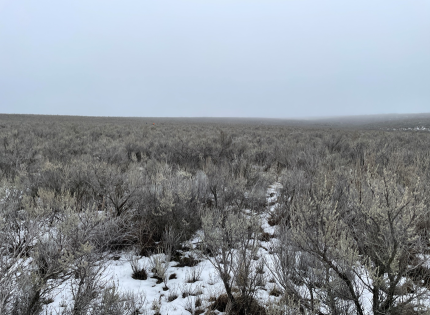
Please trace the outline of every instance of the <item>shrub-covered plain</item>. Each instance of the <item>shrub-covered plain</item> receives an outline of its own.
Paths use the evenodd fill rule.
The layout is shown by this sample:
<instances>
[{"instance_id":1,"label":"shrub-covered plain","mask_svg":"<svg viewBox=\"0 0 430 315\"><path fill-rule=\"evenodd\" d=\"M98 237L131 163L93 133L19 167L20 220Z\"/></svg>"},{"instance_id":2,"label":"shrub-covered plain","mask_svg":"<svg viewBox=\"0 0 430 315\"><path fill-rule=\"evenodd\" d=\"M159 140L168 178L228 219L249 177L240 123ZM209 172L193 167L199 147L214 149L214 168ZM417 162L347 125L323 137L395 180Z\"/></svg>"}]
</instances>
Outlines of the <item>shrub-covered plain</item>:
<instances>
[{"instance_id":1,"label":"shrub-covered plain","mask_svg":"<svg viewBox=\"0 0 430 315\"><path fill-rule=\"evenodd\" d=\"M130 257L135 281L147 281L153 275L169 290L169 280L174 279L167 269L174 263L190 266L187 283L199 282L201 273L195 258L184 255L189 240L198 236L198 246L193 249L199 259L211 262L225 289L205 310L200 296L187 299L190 313L215 312L217 308L232 314L428 314L430 285L429 242L430 132L411 128L399 130L370 128L267 123L255 121L237 121L177 119L97 118L50 116L0 115L0 314L45 314L47 305L65 284L73 295L73 301L62 307L61 314L136 314L142 307L141 297L118 290L114 281L104 278L105 262L124 252L133 253ZM266 305L258 300L258 291L267 287L277 302ZM181 293L172 288L166 295L173 302ZM273 227L273 235L263 231L263 220ZM150 256L149 265L140 265L137 257ZM161 310L155 300L152 308L144 311L154 314ZM269 187L279 187L268 196Z\"/></svg>"}]
</instances>

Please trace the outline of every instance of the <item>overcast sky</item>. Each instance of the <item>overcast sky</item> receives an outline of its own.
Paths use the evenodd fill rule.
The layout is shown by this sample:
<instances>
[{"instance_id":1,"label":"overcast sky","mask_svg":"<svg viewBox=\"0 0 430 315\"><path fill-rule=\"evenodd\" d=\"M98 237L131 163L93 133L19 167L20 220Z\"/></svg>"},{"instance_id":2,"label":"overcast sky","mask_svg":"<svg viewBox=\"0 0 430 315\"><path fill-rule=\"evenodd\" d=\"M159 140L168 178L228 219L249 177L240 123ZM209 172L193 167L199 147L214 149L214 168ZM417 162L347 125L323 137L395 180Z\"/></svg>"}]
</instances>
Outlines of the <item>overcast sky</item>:
<instances>
[{"instance_id":1,"label":"overcast sky","mask_svg":"<svg viewBox=\"0 0 430 315\"><path fill-rule=\"evenodd\" d=\"M57 114L107 116L153 116L188 117L215 116L292 118L296 117L369 114L430 112L430 0L277 0L0 0L0 113Z\"/></svg>"}]
</instances>

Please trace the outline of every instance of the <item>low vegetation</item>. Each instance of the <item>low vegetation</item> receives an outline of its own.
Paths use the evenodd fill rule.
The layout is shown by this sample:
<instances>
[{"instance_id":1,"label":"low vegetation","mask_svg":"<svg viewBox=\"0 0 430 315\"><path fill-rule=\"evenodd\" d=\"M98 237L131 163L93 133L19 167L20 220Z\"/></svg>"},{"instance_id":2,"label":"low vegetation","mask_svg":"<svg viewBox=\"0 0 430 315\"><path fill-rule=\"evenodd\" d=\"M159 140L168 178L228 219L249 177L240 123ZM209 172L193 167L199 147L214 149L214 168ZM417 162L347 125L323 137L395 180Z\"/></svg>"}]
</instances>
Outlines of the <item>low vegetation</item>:
<instances>
[{"instance_id":1,"label":"low vegetation","mask_svg":"<svg viewBox=\"0 0 430 315\"><path fill-rule=\"evenodd\" d=\"M403 129L396 130L394 121L380 129L373 126L348 128L328 123L311 124L246 121L71 117L0 115L0 314L46 315L48 306L66 285L73 296L56 314L160 314L161 297L144 310L144 296L119 291L114 281L106 278L106 263L127 252L135 281L149 281L152 276L162 283L166 301L172 302L186 293L188 313L211 314L217 310L233 314L428 314L430 287L429 240L430 134L429 130L404 127L409 121L399 123ZM188 269L185 286L200 282L202 270L198 263L203 260L211 262L224 290L210 301L203 301L199 290L182 292L168 283L177 277L168 270L174 264ZM260 290L267 290L274 302L268 304L258 298ZM149 256L147 265L138 261L141 256ZM270 234L262 228L266 225L273 230Z\"/></svg>"}]
</instances>

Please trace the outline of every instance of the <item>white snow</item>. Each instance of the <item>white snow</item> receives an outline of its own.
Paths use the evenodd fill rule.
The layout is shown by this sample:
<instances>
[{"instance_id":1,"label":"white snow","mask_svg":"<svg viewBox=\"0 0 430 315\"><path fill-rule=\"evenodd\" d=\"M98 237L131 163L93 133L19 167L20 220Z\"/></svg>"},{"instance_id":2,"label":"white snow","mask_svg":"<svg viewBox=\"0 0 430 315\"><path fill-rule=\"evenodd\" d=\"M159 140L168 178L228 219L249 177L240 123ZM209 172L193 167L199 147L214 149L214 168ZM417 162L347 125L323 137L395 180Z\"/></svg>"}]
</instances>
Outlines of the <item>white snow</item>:
<instances>
[{"instance_id":1,"label":"white snow","mask_svg":"<svg viewBox=\"0 0 430 315\"><path fill-rule=\"evenodd\" d=\"M167 272L168 277L173 274L176 274L176 279L167 280L167 290L162 290L165 286L164 282L157 284L157 279L151 277L155 274L148 270L148 280L136 280L132 278L132 269L129 260L131 253L121 253L119 259L115 260L112 259L106 262L106 269L104 272L104 279L115 283L119 290L123 292L131 292L135 294L144 294L145 298L142 311L146 314L155 314L154 305L158 307L161 314L178 315L191 313L187 309L195 310L195 300L200 298L202 302L200 309L206 309L212 303L208 300L215 298L224 293L224 288L212 264L207 260L202 260L196 267L176 267L177 262L171 261ZM60 311L63 306L73 304L70 283L65 282L57 291L53 302L46 306L47 309L56 312ZM259 290L255 297L262 302L268 303L278 298L269 295L270 290L277 284L267 282L266 287ZM270 186L267 192L267 196L268 204L277 202L278 192L282 186L278 183ZM262 225L263 231L273 235L276 229L267 223L268 213L261 214ZM199 230L194 237L187 242L188 246L194 247L201 241ZM269 242L262 242L262 248L258 251L261 258L270 254L264 248L270 248ZM187 282L194 268L194 273L201 273L199 281L192 283ZM139 257L138 262L149 269L150 263L150 257ZM172 301L168 301L169 295L178 294L178 297ZM191 252L183 253L186 255L194 255L191 248ZM269 273L266 269L267 280L271 278ZM275 206L269 207L269 211L273 211Z\"/></svg>"},{"instance_id":2,"label":"white snow","mask_svg":"<svg viewBox=\"0 0 430 315\"><path fill-rule=\"evenodd\" d=\"M103 277L116 285L121 292L130 292L134 294L141 294L145 296L142 307L143 314L155 314L156 310L161 314L177 315L186 314L192 314L197 300L202 300L199 309L206 310L213 299L224 293L224 288L212 264L207 260L203 260L195 267L177 267L177 262L171 261L167 270L167 278L174 274L175 278L167 281L167 289L164 282L157 283L157 279L153 278L154 273L150 271L151 257L138 257L138 262L147 268L148 280L136 280L132 278L132 269L130 263L131 253L121 253L119 259L112 259L107 262ZM263 231L271 235L275 234L275 227L269 225L268 220L270 213L276 210L279 191L282 187L278 182L268 188L267 193L268 210L260 215ZM57 292L54 301L45 307L49 310L53 310L55 315L67 304L73 304L70 283L64 283ZM357 277L356 284L360 286L360 298L365 310L365 314L370 314L372 305L372 295L368 288L371 284L370 277L366 277L366 270L360 270L358 266L357 275L364 279L366 283L360 282ZM268 305L280 298L268 294L277 284L274 280L269 270L264 265L266 280L266 285L258 290L255 297L263 304ZM261 247L258 252L259 259L271 263L273 258L269 251L277 240L272 238L269 242L261 242ZM201 240L201 231L199 231L185 244L192 249L183 254L197 258L193 250ZM197 275L199 280L193 283L189 283L192 274ZM158 254L161 258L165 259L164 254ZM176 299L168 298L177 295Z\"/></svg>"}]
</instances>

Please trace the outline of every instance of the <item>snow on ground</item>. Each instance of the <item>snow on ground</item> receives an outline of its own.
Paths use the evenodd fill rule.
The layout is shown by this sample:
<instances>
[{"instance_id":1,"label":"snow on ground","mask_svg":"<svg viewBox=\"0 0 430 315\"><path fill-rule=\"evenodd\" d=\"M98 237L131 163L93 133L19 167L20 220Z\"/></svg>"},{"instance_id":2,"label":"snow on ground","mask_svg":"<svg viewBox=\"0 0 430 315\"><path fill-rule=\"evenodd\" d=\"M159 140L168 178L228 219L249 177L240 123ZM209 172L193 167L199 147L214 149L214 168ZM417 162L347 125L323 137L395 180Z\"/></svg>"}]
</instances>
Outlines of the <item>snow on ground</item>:
<instances>
[{"instance_id":1,"label":"snow on ground","mask_svg":"<svg viewBox=\"0 0 430 315\"><path fill-rule=\"evenodd\" d=\"M121 253L106 262L103 277L108 283L115 283L119 291L125 293L140 294L144 296L141 310L145 315L160 314L178 315L185 314L194 314L194 310L207 310L213 300L225 292L224 287L213 266L209 261L196 256L192 248L201 242L201 230L185 244L192 249L182 254L202 260L194 267L177 267L178 263L174 261L169 262L169 266L166 273L169 280L165 283L154 278L154 274L151 270L151 258L158 257L164 262L165 254L157 254L150 257L135 257L140 265L145 267L149 277L145 280L137 280L132 278L132 268L130 263L133 253ZM262 231L272 236L275 232L275 228L268 223L271 212L277 211L279 191L283 186L276 182L267 189L267 211L260 214ZM59 315L63 307L73 304L70 283L65 283L56 291L54 301L45 307L52 312ZM255 297L262 304L268 305L280 298L270 295L270 293L277 285L270 272L264 264L266 284L258 290ZM261 246L258 252L259 261L265 261L270 267L273 257L270 251L276 239L271 239L267 241L261 241ZM361 300L365 308L365 314L371 314L372 296L365 284L358 281L357 284L361 286ZM357 270L364 278L370 281L364 270ZM199 279L195 282L189 281L193 277ZM243 212L250 214L249 209ZM408 298L407 294L401 298ZM307 289L303 287L303 293Z\"/></svg>"},{"instance_id":2,"label":"snow on ground","mask_svg":"<svg viewBox=\"0 0 430 315\"><path fill-rule=\"evenodd\" d=\"M207 310L212 301L226 291L213 266L209 261L196 256L192 248L197 246L201 240L200 236L202 232L198 231L186 244L191 250L182 254L202 260L194 267L179 267L177 262L171 261L166 273L169 280L165 283L154 278L154 274L151 270L151 258L157 257L164 261L164 254L157 254L150 257L142 257L134 256L140 265L145 267L148 272L148 278L144 280L137 280L132 278L132 268L130 262L133 253L122 253L107 261L103 275L107 283L115 283L119 291L126 293L143 294L144 298L141 310L144 314L151 315L156 313L173 315L194 314L195 310ZM268 223L271 212L277 211L279 191L283 186L276 182L267 189L267 211L260 214L262 231L272 236L275 232L275 228ZM268 305L274 302L279 298L269 294L277 285L272 275L264 264L265 285L258 290L255 297L262 304ZM56 293L54 301L47 305L47 309L53 311L53 314L60 314L62 308L68 305L72 305L72 294L70 290L70 283L65 283ZM273 258L270 251L277 239L271 239L267 241L261 241L261 246L258 252L259 261L263 261L270 266ZM371 285L371 282L364 284L357 280L357 285L361 285L361 300L365 309L365 314L371 314L372 296L365 284ZM357 270L364 280L370 281L366 274L366 270ZM190 281L193 276L199 280L194 282ZM243 212L250 214L249 209ZM401 298L408 298L407 294ZM303 287L303 293L307 289Z\"/></svg>"},{"instance_id":3,"label":"snow on ground","mask_svg":"<svg viewBox=\"0 0 430 315\"><path fill-rule=\"evenodd\" d=\"M195 305L195 301L199 296L202 301L202 308L206 308L209 304L208 300L211 296L216 297L223 293L223 285L219 280L212 265L207 261L200 262L197 266L191 267L176 267L177 262L171 262L167 272L167 278L175 273L175 279L168 280L166 289L164 282L157 283L157 279L152 277L153 273L149 271L147 280L136 280L132 278L132 270L128 256L130 254L122 254L118 260L110 260L107 264L107 268L104 273L105 279L111 279L118 287L119 291L137 294L143 293L145 298L143 309L147 311L147 314L155 314L154 308L160 307L159 312L163 314L175 315L176 314L188 314L187 307ZM54 302L49 305L49 310L58 310L65 305L72 304L72 295L69 288L69 284L63 284L63 290L56 295ZM188 283L189 275L194 271L200 274L200 280L193 283ZM141 257L138 262L148 267L150 265L150 258L146 257ZM168 299L172 297L177 294L177 298L169 302Z\"/></svg>"},{"instance_id":4,"label":"snow on ground","mask_svg":"<svg viewBox=\"0 0 430 315\"><path fill-rule=\"evenodd\" d=\"M108 283L115 283L119 291L126 293L143 294L144 298L142 308L143 314L151 315L155 313L172 315L193 314L196 309L207 310L213 300L225 292L224 287L213 266L209 261L196 257L192 249L182 254L201 260L195 267L179 267L177 262L171 261L167 270L167 276L168 280L166 284L160 280L153 278L154 274L151 270L151 257L157 256L164 261L164 254L158 254L148 257L134 256L140 265L145 267L148 272L148 278L144 280L137 280L132 278L132 268L130 262L133 253L122 253L115 258L107 261L105 265L104 278ZM275 227L270 225L268 221L271 212L275 211L278 206L278 199L279 191L283 186L276 182L267 189L267 211L260 214L262 231L271 235L275 234ZM280 298L270 295L270 293L277 285L269 270L264 265L266 285L258 290L255 297L260 303L268 305ZM46 307L53 312L58 315L64 306L73 304L70 288L70 283L65 283L56 294L54 301ZM276 238L269 241L261 241L261 246L258 252L261 261L263 260L270 265L273 258L270 251ZM363 286L361 299L365 308L366 314L370 314L372 297L369 291ZM200 234L203 232L199 231L185 244L192 248L201 242ZM197 275L198 281L191 283L192 274ZM201 300L201 305L196 308L196 301ZM245 209L244 213L252 212Z\"/></svg>"},{"instance_id":5,"label":"snow on ground","mask_svg":"<svg viewBox=\"0 0 430 315\"><path fill-rule=\"evenodd\" d=\"M388 131L392 130L393 131L430 131L430 128L422 126L418 126L416 127L412 127L394 128L387 128Z\"/></svg>"},{"instance_id":6,"label":"snow on ground","mask_svg":"<svg viewBox=\"0 0 430 315\"><path fill-rule=\"evenodd\" d=\"M212 302L208 301L226 292L212 264L207 260L203 260L193 267L177 267L177 262L171 261L167 270L167 278L174 274L174 279L167 280L167 289L164 282L157 283L157 279L152 277L153 273L149 271L147 280L136 280L132 278L132 270L130 262L131 253L122 253L119 258L109 260L106 264L106 269L104 273L104 279L113 281L121 292L143 293L145 297L143 309L146 314L155 314L158 307L159 313L172 315L189 314L195 310L195 303L197 299L201 298L202 304L199 308L205 310ZM64 283L57 292L53 302L48 305L46 309L53 310L56 314L67 304L72 305L72 295L70 289L70 283ZM270 290L274 288L275 283L268 281L272 278L266 269L267 285L256 293L256 298L267 303L276 298L269 295ZM268 210L273 211L277 201L279 189L282 187L278 182L269 187L267 192ZM275 230L268 222L269 212L261 213L262 228L266 233L273 234ZM259 251L259 257L267 257L269 254L267 250L270 246L270 242L261 242L262 247ZM149 270L151 265L150 257L139 257L138 262ZM196 244L200 242L199 231L192 239L188 241L188 245ZM200 280L192 283L188 281L192 273L198 274ZM192 256L193 252L186 252L185 255ZM176 294L177 298L171 300Z\"/></svg>"},{"instance_id":7,"label":"snow on ground","mask_svg":"<svg viewBox=\"0 0 430 315\"><path fill-rule=\"evenodd\" d=\"M110 278L117 284L120 291L124 292L143 293L145 297L145 304L143 309L147 310L147 314L155 314L154 305L158 305L160 314L178 315L191 313L187 309L195 309L195 305L196 299L200 298L202 302L200 309L207 309L210 304L209 298L215 298L224 293L224 287L211 263L206 260L200 262L197 266L191 267L176 267L177 262L172 262L167 272L168 277L175 273L176 279L167 280L167 285L168 289L164 291L165 284L162 282L157 284L157 279L149 277L154 274L150 272L147 280L136 280L131 277L132 273L132 269L126 254L122 254L119 260L109 261L109 265L105 272L106 278ZM58 293L53 302L49 306L49 310L58 310L72 302L72 296L67 284L65 284L62 291ZM188 283L190 275L195 270L200 276L200 280L193 283ZM269 294L261 289L257 297L261 300L268 300ZM138 262L149 266L149 257L141 257ZM174 295L178 296L172 301L167 300Z\"/></svg>"}]
</instances>

